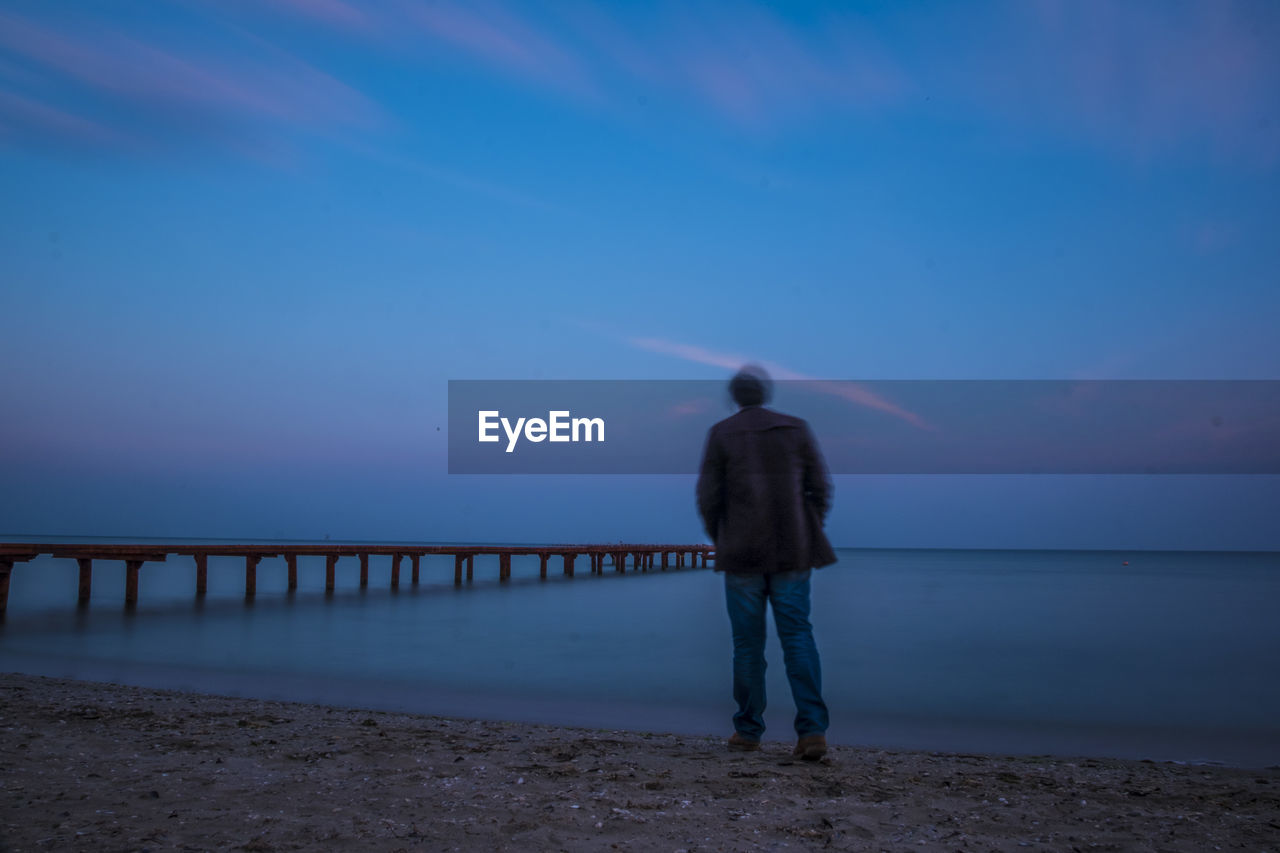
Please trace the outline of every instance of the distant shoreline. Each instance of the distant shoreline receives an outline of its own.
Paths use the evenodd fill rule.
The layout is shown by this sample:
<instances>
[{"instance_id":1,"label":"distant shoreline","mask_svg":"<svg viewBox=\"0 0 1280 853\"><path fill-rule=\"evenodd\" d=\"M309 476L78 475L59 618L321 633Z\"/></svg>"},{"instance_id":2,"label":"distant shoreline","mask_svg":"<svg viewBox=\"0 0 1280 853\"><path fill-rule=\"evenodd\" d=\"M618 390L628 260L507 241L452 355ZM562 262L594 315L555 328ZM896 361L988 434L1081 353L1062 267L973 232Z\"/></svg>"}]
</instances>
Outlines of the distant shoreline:
<instances>
[{"instance_id":1,"label":"distant shoreline","mask_svg":"<svg viewBox=\"0 0 1280 853\"><path fill-rule=\"evenodd\" d=\"M615 844L631 850L764 849L783 843L798 849L871 845L1067 849L1095 844L1124 849L1153 844L1162 849L1197 850L1230 845L1267 846L1280 819L1280 768L1244 769L1111 759L1024 757L834 747L828 760L815 765L791 760L787 743L767 743L762 753L729 754L717 738L477 721L236 698L11 674L0 675L0 725L4 726L0 842L7 850L70 849L77 846L284 849L292 847L597 850Z\"/></svg>"}]
</instances>

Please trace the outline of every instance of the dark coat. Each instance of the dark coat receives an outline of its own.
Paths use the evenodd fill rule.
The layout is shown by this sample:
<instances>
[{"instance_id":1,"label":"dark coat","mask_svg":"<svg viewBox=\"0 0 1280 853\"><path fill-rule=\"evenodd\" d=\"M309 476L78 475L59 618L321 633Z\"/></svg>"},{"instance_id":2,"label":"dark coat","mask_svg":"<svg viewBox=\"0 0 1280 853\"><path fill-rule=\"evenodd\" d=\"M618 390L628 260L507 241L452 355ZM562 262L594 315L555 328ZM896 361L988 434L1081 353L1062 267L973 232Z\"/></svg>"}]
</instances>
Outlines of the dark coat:
<instances>
[{"instance_id":1,"label":"dark coat","mask_svg":"<svg viewBox=\"0 0 1280 853\"><path fill-rule=\"evenodd\" d=\"M837 560L822 528L831 502L832 486L816 440L804 420L758 406L749 406L713 426L709 431L697 485L698 508L706 531L716 546L715 568L734 573L768 573L826 566Z\"/></svg>"}]
</instances>

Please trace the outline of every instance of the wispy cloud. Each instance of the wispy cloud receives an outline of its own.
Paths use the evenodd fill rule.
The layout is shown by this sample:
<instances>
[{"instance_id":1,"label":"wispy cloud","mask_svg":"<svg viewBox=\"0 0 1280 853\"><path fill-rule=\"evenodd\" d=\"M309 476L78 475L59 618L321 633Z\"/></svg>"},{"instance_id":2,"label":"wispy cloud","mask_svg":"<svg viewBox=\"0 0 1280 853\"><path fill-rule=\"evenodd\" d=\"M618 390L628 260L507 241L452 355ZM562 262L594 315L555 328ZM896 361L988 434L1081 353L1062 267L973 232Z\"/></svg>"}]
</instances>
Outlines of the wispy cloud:
<instances>
[{"instance_id":1,"label":"wispy cloud","mask_svg":"<svg viewBox=\"0 0 1280 853\"><path fill-rule=\"evenodd\" d=\"M1205 150L1222 158L1246 157L1259 164L1274 165L1280 157L1280 123L1275 114L1280 97L1280 53L1275 49L1280 23L1274 4L1227 1L1186 3L1039 0L984 8L997 11L974 39L964 39L935 66L937 87L945 94L1021 126L1047 130L1065 137L1086 140L1144 159L1184 149Z\"/></svg>"},{"instance_id":2,"label":"wispy cloud","mask_svg":"<svg viewBox=\"0 0 1280 853\"><path fill-rule=\"evenodd\" d=\"M15 135L19 134L57 143L88 147L125 146L130 142L113 130L95 122L54 107L8 92L0 91L0 135L4 134L4 128L11 128L8 132Z\"/></svg>"},{"instance_id":3,"label":"wispy cloud","mask_svg":"<svg viewBox=\"0 0 1280 853\"><path fill-rule=\"evenodd\" d=\"M39 118L36 104L43 107L43 124L83 135L96 126L99 140L145 140L151 147L163 147L167 142L201 140L245 151L262 147L264 139L288 137L301 131L375 125L381 111L358 91L289 53L252 37L241 41L238 52L211 55L164 44L102 24L93 29L57 26L0 12L0 50L21 59L27 79L10 79L9 86L25 87L27 91L9 91L10 109L23 102L26 115ZM58 113L79 120L56 119Z\"/></svg>"},{"instance_id":4,"label":"wispy cloud","mask_svg":"<svg viewBox=\"0 0 1280 853\"><path fill-rule=\"evenodd\" d=\"M268 4L276 6L289 13L316 21L317 23L348 30L363 30L369 28L372 20L369 12L343 0L267 0Z\"/></svg>"},{"instance_id":5,"label":"wispy cloud","mask_svg":"<svg viewBox=\"0 0 1280 853\"><path fill-rule=\"evenodd\" d=\"M757 364L763 367L777 380L802 382L812 390L838 397L860 406L876 410L905 421L921 429L934 429L916 413L907 410L858 383L845 380L823 380L791 369L776 363L708 349L704 347L650 337L633 337L628 340L630 345L639 349L671 356L694 363L734 370L748 363Z\"/></svg>"},{"instance_id":6,"label":"wispy cloud","mask_svg":"<svg viewBox=\"0 0 1280 853\"><path fill-rule=\"evenodd\" d=\"M631 337L628 342L634 347L656 353L673 356L690 362L717 367L729 370L734 370L752 361L744 356L713 351L699 346L679 343L653 337Z\"/></svg>"},{"instance_id":7,"label":"wispy cloud","mask_svg":"<svg viewBox=\"0 0 1280 853\"><path fill-rule=\"evenodd\" d=\"M713 119L749 129L772 128L831 109L869 108L900 101L912 88L903 70L854 16L833 17L809 26L788 21L763 6L739 3L661 4L636 9L569 2L542 4L477 0L473 2L401 0L367 11L333 0L273 0L273 5L363 40L376 32L383 45L402 45L413 32L435 47L454 52L516 82L576 98L593 106L631 104L639 91L644 99L684 105Z\"/></svg>"},{"instance_id":8,"label":"wispy cloud","mask_svg":"<svg viewBox=\"0 0 1280 853\"><path fill-rule=\"evenodd\" d=\"M200 105L288 121L354 120L364 116L368 106L356 92L298 60L269 63L242 60L240 68L181 56L120 33L107 32L92 39L65 35L35 23L11 16L0 16L0 46L37 62L49 70L89 88L138 103Z\"/></svg>"},{"instance_id":9,"label":"wispy cloud","mask_svg":"<svg viewBox=\"0 0 1280 853\"><path fill-rule=\"evenodd\" d=\"M592 94L594 87L590 74L579 59L548 33L510 8L498 3L474 2L458 3L443 1L439 2L410 4L405 7L409 21L435 40L459 49L485 63L493 65L507 73L524 78L529 78L583 95Z\"/></svg>"},{"instance_id":10,"label":"wispy cloud","mask_svg":"<svg viewBox=\"0 0 1280 853\"><path fill-rule=\"evenodd\" d=\"M538 4L513 0L388 0L367 4L346 0L189 0L185 4L139 5L136 16L95 17L89 6L54 15L38 2L0 13L0 86L13 95L132 137L232 140L242 148L308 133L333 133L385 126L388 110L322 66L331 60L304 26L323 27L365 53L365 68L401 63L425 77L452 63L600 113L661 116L661 128L687 119L750 134L780 135L817 121L903 114L936 114L976 121L988 132L1082 142L1140 160L1187 150L1271 167L1280 162L1280 51L1280 17L1273 4L1225 0L1186 3L1043 0L958 7L944 4L872 11L738 2L607 4L562 0ZM287 49L269 41L297 36Z\"/></svg>"},{"instance_id":11,"label":"wispy cloud","mask_svg":"<svg viewBox=\"0 0 1280 853\"><path fill-rule=\"evenodd\" d=\"M737 2L651 4L640 8L570 2L543 4L403 0L380 7L384 34L416 30L433 43L459 51L498 74L597 104L660 99L666 106L683 104L711 119L749 130L780 130L815 117L859 115L901 108L959 108L1022 132L1044 132L1101 145L1130 157L1150 158L1174 149L1202 146L1223 157L1242 156L1272 166L1280 157L1280 124L1274 106L1280 96L1280 53L1274 50L1280 19L1270 4L1225 0L1197 3L1116 3L1085 0L1040 0L969 7L921 7L887 16L835 9L822 13ZM275 0L304 8L345 32L352 30L338 0Z\"/></svg>"},{"instance_id":12,"label":"wispy cloud","mask_svg":"<svg viewBox=\"0 0 1280 853\"><path fill-rule=\"evenodd\" d=\"M667 84L681 88L689 87L720 115L746 125L767 125L827 112L881 106L901 101L912 88L903 69L888 56L850 19L831 19L804 29L775 15L767 7L733 4L707 7L700 16L690 15L688 6L677 23L669 50L674 60Z\"/></svg>"},{"instance_id":13,"label":"wispy cloud","mask_svg":"<svg viewBox=\"0 0 1280 853\"><path fill-rule=\"evenodd\" d=\"M570 1L534 4L505 0L401 0L366 11L336 0L272 0L336 30L365 37L375 28L388 45L412 33L520 83L578 98L594 106L659 100L668 108L676 104L745 130L780 130L811 119L923 107L966 110L981 119L999 121L1020 132L1045 131L1146 159L1185 146L1205 146L1221 156L1246 156L1269 165L1280 159L1280 123L1273 110L1280 93L1280 56L1274 49L1280 18L1269 4L1227 0L1187 3L1040 0L967 7L917 7L907 12L873 15L838 9L822 12L739 2L649 4L640 9Z\"/></svg>"}]
</instances>

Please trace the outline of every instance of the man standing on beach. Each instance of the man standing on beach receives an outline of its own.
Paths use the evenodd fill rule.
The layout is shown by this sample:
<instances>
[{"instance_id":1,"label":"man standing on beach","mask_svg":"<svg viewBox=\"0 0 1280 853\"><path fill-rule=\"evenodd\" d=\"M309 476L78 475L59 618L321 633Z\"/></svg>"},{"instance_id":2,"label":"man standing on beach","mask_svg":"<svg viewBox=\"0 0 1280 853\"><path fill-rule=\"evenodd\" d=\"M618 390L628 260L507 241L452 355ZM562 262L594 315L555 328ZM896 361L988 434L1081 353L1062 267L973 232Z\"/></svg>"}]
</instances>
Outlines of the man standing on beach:
<instances>
[{"instance_id":1,"label":"man standing on beach","mask_svg":"<svg viewBox=\"0 0 1280 853\"><path fill-rule=\"evenodd\" d=\"M728 747L734 750L758 750L764 729L765 685L766 602L772 606L793 699L797 707L795 756L814 761L825 755L828 712L821 695L820 662L809 619L811 569L835 563L836 557L822 529L830 505L831 483L818 446L805 421L764 407L770 396L770 379L762 369L746 366L730 381L730 392L740 411L714 425L709 431L697 485L698 508L706 531L715 545L715 570L725 572L726 599L733 635L733 694L738 707Z\"/></svg>"}]
</instances>

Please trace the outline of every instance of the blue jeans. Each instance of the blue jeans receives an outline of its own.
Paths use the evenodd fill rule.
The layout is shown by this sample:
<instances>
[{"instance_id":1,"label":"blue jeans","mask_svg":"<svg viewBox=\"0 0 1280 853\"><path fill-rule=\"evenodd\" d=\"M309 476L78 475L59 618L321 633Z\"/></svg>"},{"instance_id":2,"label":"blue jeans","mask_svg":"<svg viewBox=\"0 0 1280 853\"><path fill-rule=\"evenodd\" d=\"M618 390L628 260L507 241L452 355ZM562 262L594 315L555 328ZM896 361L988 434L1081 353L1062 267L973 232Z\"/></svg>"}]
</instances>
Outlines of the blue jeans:
<instances>
[{"instance_id":1,"label":"blue jeans","mask_svg":"<svg viewBox=\"0 0 1280 853\"><path fill-rule=\"evenodd\" d=\"M763 714L766 704L765 672L766 602L771 603L778 634L783 648L785 667L797 712L794 723L797 736L824 734L828 726L828 711L821 695L820 661L810 622L810 569L798 571L767 574L725 574L726 599L733 635L733 695L739 709L733 718L736 731L745 738L759 740L765 729Z\"/></svg>"}]
</instances>

